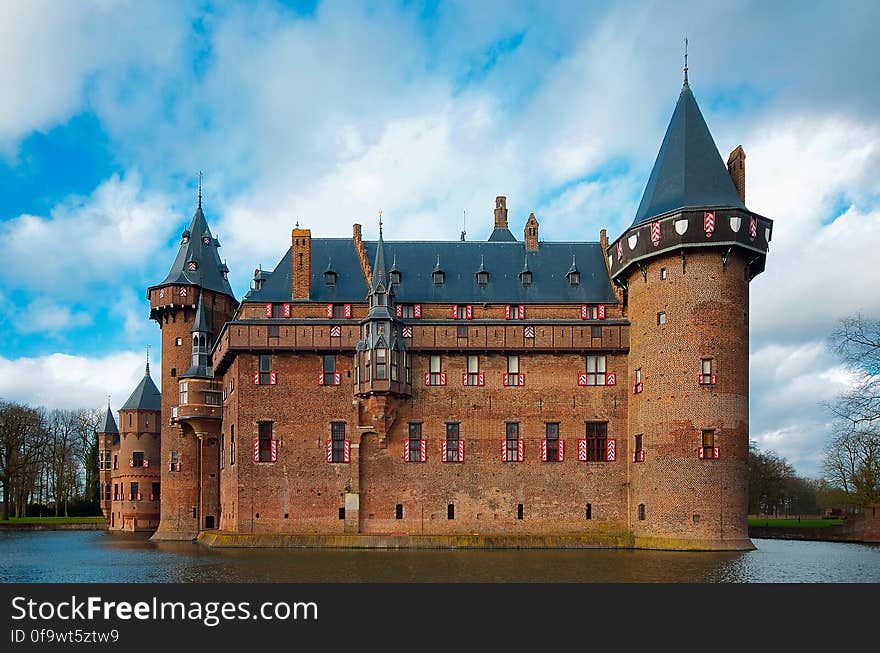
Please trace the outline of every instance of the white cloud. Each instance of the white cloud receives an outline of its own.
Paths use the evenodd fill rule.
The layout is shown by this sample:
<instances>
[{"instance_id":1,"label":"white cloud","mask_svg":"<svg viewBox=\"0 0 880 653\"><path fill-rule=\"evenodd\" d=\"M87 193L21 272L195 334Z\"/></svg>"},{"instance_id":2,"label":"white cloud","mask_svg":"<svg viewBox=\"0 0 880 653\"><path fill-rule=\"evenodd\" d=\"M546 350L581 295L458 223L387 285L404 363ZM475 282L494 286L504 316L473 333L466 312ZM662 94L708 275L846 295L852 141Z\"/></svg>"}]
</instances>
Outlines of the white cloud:
<instances>
[{"instance_id":1,"label":"white cloud","mask_svg":"<svg viewBox=\"0 0 880 653\"><path fill-rule=\"evenodd\" d=\"M92 324L92 316L86 310L75 310L44 297L39 297L32 301L21 311L13 311L12 321L15 329L21 333L48 333L52 334Z\"/></svg>"}]
</instances>

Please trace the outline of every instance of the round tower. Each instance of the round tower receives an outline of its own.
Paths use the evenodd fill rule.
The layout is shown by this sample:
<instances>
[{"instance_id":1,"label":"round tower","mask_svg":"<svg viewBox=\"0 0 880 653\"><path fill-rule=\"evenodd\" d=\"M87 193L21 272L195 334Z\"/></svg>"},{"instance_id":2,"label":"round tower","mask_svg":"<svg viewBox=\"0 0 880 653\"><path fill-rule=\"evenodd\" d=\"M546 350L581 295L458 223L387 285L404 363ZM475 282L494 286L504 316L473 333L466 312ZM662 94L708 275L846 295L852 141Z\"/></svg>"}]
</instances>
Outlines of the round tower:
<instances>
[{"instance_id":1,"label":"round tower","mask_svg":"<svg viewBox=\"0 0 880 653\"><path fill-rule=\"evenodd\" d=\"M737 188L722 160L689 87L685 82L632 226L606 250L612 279L623 289L627 314L631 322L629 363L632 395L629 407L629 523L637 547L733 550L752 548L747 529L748 483L748 453L749 281L764 268L773 222L746 209L743 188Z\"/></svg>"},{"instance_id":2,"label":"round tower","mask_svg":"<svg viewBox=\"0 0 880 653\"><path fill-rule=\"evenodd\" d=\"M162 482L161 519L153 540L193 540L204 526L202 515L201 479L203 474L219 474L219 470L208 470L202 465L200 440L195 431L177 419L182 390L178 378L191 368L193 353L193 330L199 302L203 302L212 333L220 333L224 324L232 317L238 305L227 278L228 269L220 259L218 251L220 243L211 233L202 210L200 191L198 207L188 228L183 231L177 255L166 278L159 284L150 287L147 294L151 308L150 317L158 323L162 331L161 410L161 466Z\"/></svg>"}]
</instances>

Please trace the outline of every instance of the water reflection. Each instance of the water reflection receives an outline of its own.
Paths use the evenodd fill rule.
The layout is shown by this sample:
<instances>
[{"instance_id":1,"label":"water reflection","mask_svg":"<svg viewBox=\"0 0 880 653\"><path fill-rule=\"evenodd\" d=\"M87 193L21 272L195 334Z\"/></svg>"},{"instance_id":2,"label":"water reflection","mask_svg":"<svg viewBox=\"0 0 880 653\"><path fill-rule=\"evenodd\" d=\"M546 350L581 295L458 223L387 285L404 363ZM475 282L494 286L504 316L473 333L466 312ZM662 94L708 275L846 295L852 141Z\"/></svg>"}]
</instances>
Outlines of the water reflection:
<instances>
[{"instance_id":1,"label":"water reflection","mask_svg":"<svg viewBox=\"0 0 880 653\"><path fill-rule=\"evenodd\" d=\"M690 553L618 550L398 550L208 549L193 543L151 543L141 534L111 534L86 530L81 532L0 533L0 582L439 582L880 582L880 547L854 544L768 540L755 540L757 551L737 553Z\"/></svg>"}]
</instances>

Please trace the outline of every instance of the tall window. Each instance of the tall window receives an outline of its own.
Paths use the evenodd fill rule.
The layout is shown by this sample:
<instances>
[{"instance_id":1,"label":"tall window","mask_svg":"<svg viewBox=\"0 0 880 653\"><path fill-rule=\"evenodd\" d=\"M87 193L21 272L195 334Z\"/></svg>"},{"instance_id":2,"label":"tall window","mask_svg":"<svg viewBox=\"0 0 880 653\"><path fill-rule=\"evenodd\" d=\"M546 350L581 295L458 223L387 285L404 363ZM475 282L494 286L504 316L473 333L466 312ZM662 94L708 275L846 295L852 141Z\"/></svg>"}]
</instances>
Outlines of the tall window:
<instances>
[{"instance_id":1,"label":"tall window","mask_svg":"<svg viewBox=\"0 0 880 653\"><path fill-rule=\"evenodd\" d=\"M702 358L701 361L701 384L710 384L712 380L712 358Z\"/></svg>"},{"instance_id":2,"label":"tall window","mask_svg":"<svg viewBox=\"0 0 880 653\"><path fill-rule=\"evenodd\" d=\"M607 432L607 422L586 422L587 461L606 461Z\"/></svg>"},{"instance_id":3,"label":"tall window","mask_svg":"<svg viewBox=\"0 0 880 653\"><path fill-rule=\"evenodd\" d=\"M604 386L606 383L606 356L603 355L599 356L586 356L587 386Z\"/></svg>"},{"instance_id":4,"label":"tall window","mask_svg":"<svg viewBox=\"0 0 880 653\"><path fill-rule=\"evenodd\" d=\"M515 386L522 385L519 364L519 356L507 356L507 363L508 385L511 386Z\"/></svg>"},{"instance_id":5,"label":"tall window","mask_svg":"<svg viewBox=\"0 0 880 653\"><path fill-rule=\"evenodd\" d=\"M422 423L411 422L408 426L408 441L409 445L408 452L408 462L421 462Z\"/></svg>"},{"instance_id":6,"label":"tall window","mask_svg":"<svg viewBox=\"0 0 880 653\"><path fill-rule=\"evenodd\" d=\"M506 425L505 460L509 462L519 461L519 423L513 422L508 422Z\"/></svg>"},{"instance_id":7,"label":"tall window","mask_svg":"<svg viewBox=\"0 0 880 653\"><path fill-rule=\"evenodd\" d=\"M188 382L181 382L179 385L179 405L183 405L188 403Z\"/></svg>"},{"instance_id":8,"label":"tall window","mask_svg":"<svg viewBox=\"0 0 880 653\"><path fill-rule=\"evenodd\" d=\"M559 423L546 423L546 460L552 462L559 461Z\"/></svg>"},{"instance_id":9,"label":"tall window","mask_svg":"<svg viewBox=\"0 0 880 653\"><path fill-rule=\"evenodd\" d=\"M236 461L235 448L235 429L234 424L231 425L230 438L230 465L234 465Z\"/></svg>"},{"instance_id":10,"label":"tall window","mask_svg":"<svg viewBox=\"0 0 880 653\"><path fill-rule=\"evenodd\" d=\"M144 459L144 452L137 451L132 453L132 467L138 468L143 467Z\"/></svg>"},{"instance_id":11,"label":"tall window","mask_svg":"<svg viewBox=\"0 0 880 653\"><path fill-rule=\"evenodd\" d=\"M645 504L639 504L638 507L638 519L641 520L645 520L646 518L646 513Z\"/></svg>"},{"instance_id":12,"label":"tall window","mask_svg":"<svg viewBox=\"0 0 880 653\"><path fill-rule=\"evenodd\" d=\"M708 459L713 458L713 452L715 445L715 431L711 429L702 430L702 440L703 456Z\"/></svg>"},{"instance_id":13,"label":"tall window","mask_svg":"<svg viewBox=\"0 0 880 653\"><path fill-rule=\"evenodd\" d=\"M438 355L430 355L430 379L431 385L440 385L441 381L441 357Z\"/></svg>"},{"instance_id":14,"label":"tall window","mask_svg":"<svg viewBox=\"0 0 880 653\"><path fill-rule=\"evenodd\" d=\"M643 448L643 434L636 434L634 437L634 448L635 452L640 452Z\"/></svg>"},{"instance_id":15,"label":"tall window","mask_svg":"<svg viewBox=\"0 0 880 653\"><path fill-rule=\"evenodd\" d=\"M408 384L412 384L412 377L411 360L406 351L402 352L404 366L405 376L404 381Z\"/></svg>"},{"instance_id":16,"label":"tall window","mask_svg":"<svg viewBox=\"0 0 880 653\"><path fill-rule=\"evenodd\" d=\"M594 305L588 305L586 308L586 319L598 319L598 307Z\"/></svg>"},{"instance_id":17,"label":"tall window","mask_svg":"<svg viewBox=\"0 0 880 653\"><path fill-rule=\"evenodd\" d=\"M334 319L344 319L347 317L346 313L346 309L344 304L334 304L332 311ZM349 316L350 314L350 307L349 310Z\"/></svg>"},{"instance_id":18,"label":"tall window","mask_svg":"<svg viewBox=\"0 0 880 653\"><path fill-rule=\"evenodd\" d=\"M270 384L271 370L271 355L260 355L259 360L259 372L260 384Z\"/></svg>"},{"instance_id":19,"label":"tall window","mask_svg":"<svg viewBox=\"0 0 880 653\"><path fill-rule=\"evenodd\" d=\"M111 450L101 450L99 460L99 470L110 470L112 465L111 456Z\"/></svg>"},{"instance_id":20,"label":"tall window","mask_svg":"<svg viewBox=\"0 0 880 653\"><path fill-rule=\"evenodd\" d=\"M392 381L397 381L398 379L399 353L398 350L394 349L391 352L390 377Z\"/></svg>"},{"instance_id":21,"label":"tall window","mask_svg":"<svg viewBox=\"0 0 880 653\"><path fill-rule=\"evenodd\" d=\"M180 459L178 451L171 451L170 456L169 471L180 471Z\"/></svg>"},{"instance_id":22,"label":"tall window","mask_svg":"<svg viewBox=\"0 0 880 653\"><path fill-rule=\"evenodd\" d=\"M662 325L666 323L667 319L667 315L666 312L659 312L657 315L657 321L658 325Z\"/></svg>"},{"instance_id":23,"label":"tall window","mask_svg":"<svg viewBox=\"0 0 880 653\"><path fill-rule=\"evenodd\" d=\"M467 319L467 305L458 305L456 309L457 319L463 319L461 320Z\"/></svg>"},{"instance_id":24,"label":"tall window","mask_svg":"<svg viewBox=\"0 0 880 653\"><path fill-rule=\"evenodd\" d=\"M460 423L446 423L446 462L459 462L459 455Z\"/></svg>"},{"instance_id":25,"label":"tall window","mask_svg":"<svg viewBox=\"0 0 880 653\"><path fill-rule=\"evenodd\" d=\"M113 468L114 470L118 469L118 454L114 454L113 457Z\"/></svg>"},{"instance_id":26,"label":"tall window","mask_svg":"<svg viewBox=\"0 0 880 653\"><path fill-rule=\"evenodd\" d=\"M333 385L335 381L336 355L323 355L323 385Z\"/></svg>"},{"instance_id":27,"label":"tall window","mask_svg":"<svg viewBox=\"0 0 880 653\"><path fill-rule=\"evenodd\" d=\"M139 489L139 482L130 482L130 491L129 500L134 501L140 500Z\"/></svg>"},{"instance_id":28,"label":"tall window","mask_svg":"<svg viewBox=\"0 0 880 653\"><path fill-rule=\"evenodd\" d=\"M345 432L346 422L331 422L331 430L332 462L337 463L345 462Z\"/></svg>"},{"instance_id":29,"label":"tall window","mask_svg":"<svg viewBox=\"0 0 880 653\"><path fill-rule=\"evenodd\" d=\"M668 277L668 269L664 267L660 269L660 279L665 281Z\"/></svg>"},{"instance_id":30,"label":"tall window","mask_svg":"<svg viewBox=\"0 0 880 653\"><path fill-rule=\"evenodd\" d=\"M370 382L372 378L372 350L368 349L365 353L365 381Z\"/></svg>"},{"instance_id":31,"label":"tall window","mask_svg":"<svg viewBox=\"0 0 880 653\"><path fill-rule=\"evenodd\" d=\"M259 457L259 462L271 462L271 445L273 430L273 423L268 421L258 421Z\"/></svg>"},{"instance_id":32,"label":"tall window","mask_svg":"<svg viewBox=\"0 0 880 653\"><path fill-rule=\"evenodd\" d=\"M467 385L474 386L479 385L479 357L474 355L474 356L469 355L467 358Z\"/></svg>"},{"instance_id":33,"label":"tall window","mask_svg":"<svg viewBox=\"0 0 880 653\"><path fill-rule=\"evenodd\" d=\"M160 482L152 482L151 487L151 494L150 499L154 501L158 501L161 499L160 494Z\"/></svg>"},{"instance_id":34,"label":"tall window","mask_svg":"<svg viewBox=\"0 0 880 653\"><path fill-rule=\"evenodd\" d=\"M220 462L220 469L224 469L226 464L225 457L225 434L221 433L220 444L220 454L219 458Z\"/></svg>"},{"instance_id":35,"label":"tall window","mask_svg":"<svg viewBox=\"0 0 880 653\"><path fill-rule=\"evenodd\" d=\"M383 379L387 378L387 349L381 348L376 350L376 379Z\"/></svg>"},{"instance_id":36,"label":"tall window","mask_svg":"<svg viewBox=\"0 0 880 653\"><path fill-rule=\"evenodd\" d=\"M119 500L119 485L115 483L113 485L113 500L115 501Z\"/></svg>"},{"instance_id":37,"label":"tall window","mask_svg":"<svg viewBox=\"0 0 880 653\"><path fill-rule=\"evenodd\" d=\"M399 312L398 317L407 318L414 318L414 305L410 304L398 304Z\"/></svg>"}]
</instances>

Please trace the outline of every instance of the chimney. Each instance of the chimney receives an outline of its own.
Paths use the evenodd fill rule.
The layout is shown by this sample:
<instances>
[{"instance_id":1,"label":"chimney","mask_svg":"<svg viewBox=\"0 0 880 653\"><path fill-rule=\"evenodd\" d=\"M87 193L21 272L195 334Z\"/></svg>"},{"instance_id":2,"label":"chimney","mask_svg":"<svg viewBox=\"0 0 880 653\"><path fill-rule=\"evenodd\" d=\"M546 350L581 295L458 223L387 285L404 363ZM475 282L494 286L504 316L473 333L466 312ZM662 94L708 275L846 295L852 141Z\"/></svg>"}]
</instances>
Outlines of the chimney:
<instances>
[{"instance_id":1,"label":"chimney","mask_svg":"<svg viewBox=\"0 0 880 653\"><path fill-rule=\"evenodd\" d=\"M308 299L310 295L311 261L311 233L309 229L294 228L292 232L292 295L294 299Z\"/></svg>"},{"instance_id":2,"label":"chimney","mask_svg":"<svg viewBox=\"0 0 880 653\"><path fill-rule=\"evenodd\" d=\"M495 215L494 224L495 228L508 228L508 213L506 205L506 196L496 196L496 206L494 214Z\"/></svg>"},{"instance_id":3,"label":"chimney","mask_svg":"<svg viewBox=\"0 0 880 653\"><path fill-rule=\"evenodd\" d=\"M733 181L741 201L745 203L745 161L746 155L741 145L738 145L730 154L727 163L727 169Z\"/></svg>"},{"instance_id":4,"label":"chimney","mask_svg":"<svg viewBox=\"0 0 880 653\"><path fill-rule=\"evenodd\" d=\"M367 288L370 288L372 284L372 272L368 257L362 238L362 230L360 224L355 223L353 226L353 241L357 253L364 277L366 281Z\"/></svg>"},{"instance_id":5,"label":"chimney","mask_svg":"<svg viewBox=\"0 0 880 653\"><path fill-rule=\"evenodd\" d=\"M524 229L524 241L526 246L526 250L537 250L538 246L539 224L534 214L535 213L530 213Z\"/></svg>"}]
</instances>

